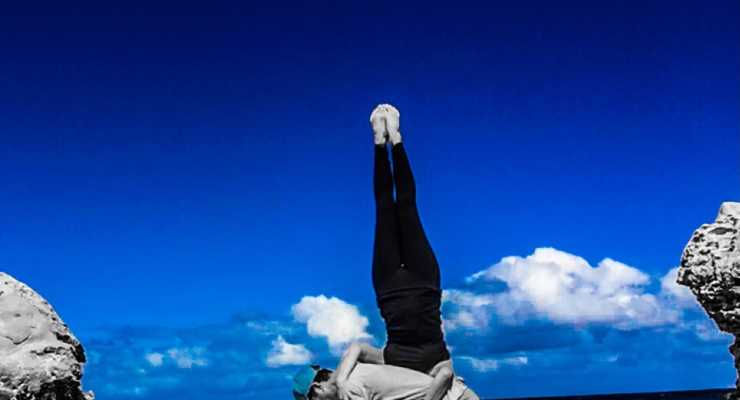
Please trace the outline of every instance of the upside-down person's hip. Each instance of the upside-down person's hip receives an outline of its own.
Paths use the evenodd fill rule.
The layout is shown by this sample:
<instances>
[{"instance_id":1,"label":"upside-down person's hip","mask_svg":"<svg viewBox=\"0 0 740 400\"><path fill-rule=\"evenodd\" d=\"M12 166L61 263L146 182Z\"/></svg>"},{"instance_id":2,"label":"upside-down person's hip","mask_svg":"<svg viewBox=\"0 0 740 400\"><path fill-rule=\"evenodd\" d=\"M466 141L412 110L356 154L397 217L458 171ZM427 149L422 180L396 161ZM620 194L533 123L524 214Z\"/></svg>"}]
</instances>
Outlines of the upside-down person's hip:
<instances>
[{"instance_id":1,"label":"upside-down person's hip","mask_svg":"<svg viewBox=\"0 0 740 400\"><path fill-rule=\"evenodd\" d=\"M444 341L439 341L412 345L390 342L388 342L383 350L384 360L386 364L413 369L427 374L437 363L450 359L450 355Z\"/></svg>"}]
</instances>

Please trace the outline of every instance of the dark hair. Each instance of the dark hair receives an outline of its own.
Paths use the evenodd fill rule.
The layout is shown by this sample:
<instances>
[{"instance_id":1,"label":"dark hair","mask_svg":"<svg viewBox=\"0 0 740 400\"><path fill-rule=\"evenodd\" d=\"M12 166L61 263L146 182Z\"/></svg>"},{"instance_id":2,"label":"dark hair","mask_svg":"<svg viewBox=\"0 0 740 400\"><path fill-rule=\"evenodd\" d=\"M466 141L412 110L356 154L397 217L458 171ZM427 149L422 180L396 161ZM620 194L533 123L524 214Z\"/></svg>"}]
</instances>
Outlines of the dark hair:
<instances>
[{"instance_id":1,"label":"dark hair","mask_svg":"<svg viewBox=\"0 0 740 400\"><path fill-rule=\"evenodd\" d=\"M333 371L323 368L317 372L317 373L313 380L313 382L320 383L329 380L331 376L332 372ZM307 396L306 396L308 400L314 400L312 399L315 394L314 390L312 387L307 394Z\"/></svg>"},{"instance_id":2,"label":"dark hair","mask_svg":"<svg viewBox=\"0 0 740 400\"><path fill-rule=\"evenodd\" d=\"M317 372L317 373L314 379L314 382L320 383L321 382L327 381L331 378L332 371L327 369L322 369Z\"/></svg>"}]
</instances>

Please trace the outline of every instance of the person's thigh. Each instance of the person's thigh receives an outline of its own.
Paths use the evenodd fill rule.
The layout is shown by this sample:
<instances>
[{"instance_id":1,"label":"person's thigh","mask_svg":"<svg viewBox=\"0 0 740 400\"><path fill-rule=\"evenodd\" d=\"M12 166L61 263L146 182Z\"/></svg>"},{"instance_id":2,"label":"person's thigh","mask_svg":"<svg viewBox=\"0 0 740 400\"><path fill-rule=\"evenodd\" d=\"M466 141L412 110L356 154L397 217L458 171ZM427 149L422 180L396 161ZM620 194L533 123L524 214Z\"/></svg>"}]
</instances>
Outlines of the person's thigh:
<instances>
[{"instance_id":1,"label":"person's thigh","mask_svg":"<svg viewBox=\"0 0 740 400\"><path fill-rule=\"evenodd\" d=\"M393 208L378 208L376 212L376 219L375 234L373 248L372 272L373 285L377 296L388 290L392 283L392 278L396 272L400 267L401 261L400 236L396 213Z\"/></svg>"},{"instance_id":2,"label":"person's thigh","mask_svg":"<svg viewBox=\"0 0 740 400\"><path fill-rule=\"evenodd\" d=\"M401 261L408 270L414 274L421 283L436 287L440 286L440 271L436 257L421 224L416 206L412 205L399 205L398 209L399 219L399 229L401 240Z\"/></svg>"}]
</instances>

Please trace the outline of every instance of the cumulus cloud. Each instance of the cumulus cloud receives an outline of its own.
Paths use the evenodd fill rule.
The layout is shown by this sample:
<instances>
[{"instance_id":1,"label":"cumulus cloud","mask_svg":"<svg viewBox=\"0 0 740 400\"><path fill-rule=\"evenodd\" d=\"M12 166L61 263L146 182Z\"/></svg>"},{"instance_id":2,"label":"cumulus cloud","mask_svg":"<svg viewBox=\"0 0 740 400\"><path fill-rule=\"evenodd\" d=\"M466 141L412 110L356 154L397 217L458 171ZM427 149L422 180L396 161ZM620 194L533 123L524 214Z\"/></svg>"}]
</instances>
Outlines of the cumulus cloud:
<instances>
[{"instance_id":1,"label":"cumulus cloud","mask_svg":"<svg viewBox=\"0 0 740 400\"><path fill-rule=\"evenodd\" d=\"M287 342L282 336L278 336L272 343L272 347L266 359L266 365L273 368L289 365L300 365L305 364L311 361L312 355L310 351L300 344L292 344Z\"/></svg>"},{"instance_id":2,"label":"cumulus cloud","mask_svg":"<svg viewBox=\"0 0 740 400\"><path fill-rule=\"evenodd\" d=\"M466 282L470 288L496 281L506 283L505 289L494 293L473 290L449 290L444 300L454 306L447 317L445 324L447 330L460 328L481 329L486 328L493 313L504 323L519 324L531 318L544 318L554 322L581 325L591 323L605 323L621 329L630 329L676 322L680 316L679 310L665 307L655 295L645 291L651 277L638 269L606 257L594 267L581 257L552 248L537 248L532 255L523 258L516 256L505 257L498 263L469 277Z\"/></svg>"},{"instance_id":3,"label":"cumulus cloud","mask_svg":"<svg viewBox=\"0 0 740 400\"><path fill-rule=\"evenodd\" d=\"M677 276L679 267L674 267L667 272L660 280L661 286L661 293L673 300L679 305L687 307L694 307L699 305L696 298L688 287L677 284Z\"/></svg>"},{"instance_id":4,"label":"cumulus cloud","mask_svg":"<svg viewBox=\"0 0 740 400\"><path fill-rule=\"evenodd\" d=\"M509 397L521 391L520 382L536 380L543 382L591 381L593 392L607 392L629 381L635 391L649 391L675 384L675 376L691 376L693 387L716 387L735 382L734 368L727 347L734 337L721 333L700 307L682 307L677 299L691 299L674 284L676 270L657 277L660 285L650 285L650 277L640 270L608 258L593 266L575 255L553 249L538 249L528 257L507 257L495 265L469 277L464 285L443 292L446 340L455 360L455 370L485 397ZM81 334L89 359L85 373L86 385L104 398L114 400L175 398L179 399L272 398L288 396L295 365L311 362L323 365L336 365L339 351L353 340L372 340L370 333L383 332L383 321L375 315L367 319L356 306L334 297L308 295L295 304L286 315L238 314L224 322L184 327L129 326ZM648 286L659 288L648 294ZM657 308L654 315L649 312L653 305ZM708 371L704 374L694 374L696 370ZM649 381L640 378L650 375Z\"/></svg>"},{"instance_id":5,"label":"cumulus cloud","mask_svg":"<svg viewBox=\"0 0 740 400\"><path fill-rule=\"evenodd\" d=\"M675 376L692 377L691 387L714 387L731 385L735 378L732 357L726 352L733 336L720 333L702 310L685 309L680 323L618 330L611 324L576 324L558 323L546 318L523 296L520 303L502 303L510 290L508 282L490 280L480 274L464 287L445 292L445 317L459 325L447 325L446 339L455 361L455 370L485 397L510 397L521 392L521 382L563 382L584 381L593 383L591 392L608 392L629 382L634 391L649 391L675 384ZM338 299L316 296L295 304L293 315L271 316L252 314L236 315L227 321L187 327L126 326L78 333L84 342L89 360L85 372L86 385L102 398L114 400L137 399L143 400L170 399L276 398L289 395L295 362L310 352L310 362L329 366L337 364L337 357L326 350L331 342L327 332L318 329L309 334L308 321L324 321L321 310L340 309L329 326L340 328L354 318L361 322L348 324L361 329L332 338L335 344L371 336L366 332L383 332L382 320L374 316L365 323L358 308ZM500 323L496 308L504 305L513 306L517 324ZM620 281L610 278L612 289L599 289L603 292L620 292ZM547 391L533 394L552 394L558 387L537 385ZM646 281L635 273L634 278L621 282ZM633 290L643 291L646 285L637 285ZM708 372L696 375L697 370Z\"/></svg>"},{"instance_id":6,"label":"cumulus cloud","mask_svg":"<svg viewBox=\"0 0 740 400\"><path fill-rule=\"evenodd\" d=\"M354 341L371 340L372 336L366 332L369 323L368 319L360 313L359 309L355 306L335 297L328 298L323 295L318 296L304 296L298 304L293 305L291 311L295 320L306 324L308 334L313 337L321 337L326 339L332 352L336 354L340 353L346 345Z\"/></svg>"},{"instance_id":7,"label":"cumulus cloud","mask_svg":"<svg viewBox=\"0 0 740 400\"><path fill-rule=\"evenodd\" d=\"M451 289L443 291L443 302L448 302L459 306L449 319L444 319L444 329L451 331L460 328L466 328L473 329L488 326L491 317L490 308L496 301L496 296L489 294L478 294L462 290Z\"/></svg>"}]
</instances>

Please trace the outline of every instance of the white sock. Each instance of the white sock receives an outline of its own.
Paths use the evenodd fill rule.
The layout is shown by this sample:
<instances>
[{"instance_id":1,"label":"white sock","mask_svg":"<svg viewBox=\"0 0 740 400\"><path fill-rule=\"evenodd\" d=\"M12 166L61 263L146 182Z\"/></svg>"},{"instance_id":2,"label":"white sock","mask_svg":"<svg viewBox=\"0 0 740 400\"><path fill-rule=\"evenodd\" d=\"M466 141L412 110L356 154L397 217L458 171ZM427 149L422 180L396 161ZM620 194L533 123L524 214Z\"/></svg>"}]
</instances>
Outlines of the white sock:
<instances>
[{"instance_id":1,"label":"white sock","mask_svg":"<svg viewBox=\"0 0 740 400\"><path fill-rule=\"evenodd\" d=\"M381 134L375 133L374 136L374 141L375 145L385 145L387 141L386 134L383 132L379 133Z\"/></svg>"},{"instance_id":2,"label":"white sock","mask_svg":"<svg viewBox=\"0 0 740 400\"><path fill-rule=\"evenodd\" d=\"M388 134L390 141L393 144L391 145L395 145L401 142L401 136L400 131L395 131L397 132L389 132Z\"/></svg>"}]
</instances>

